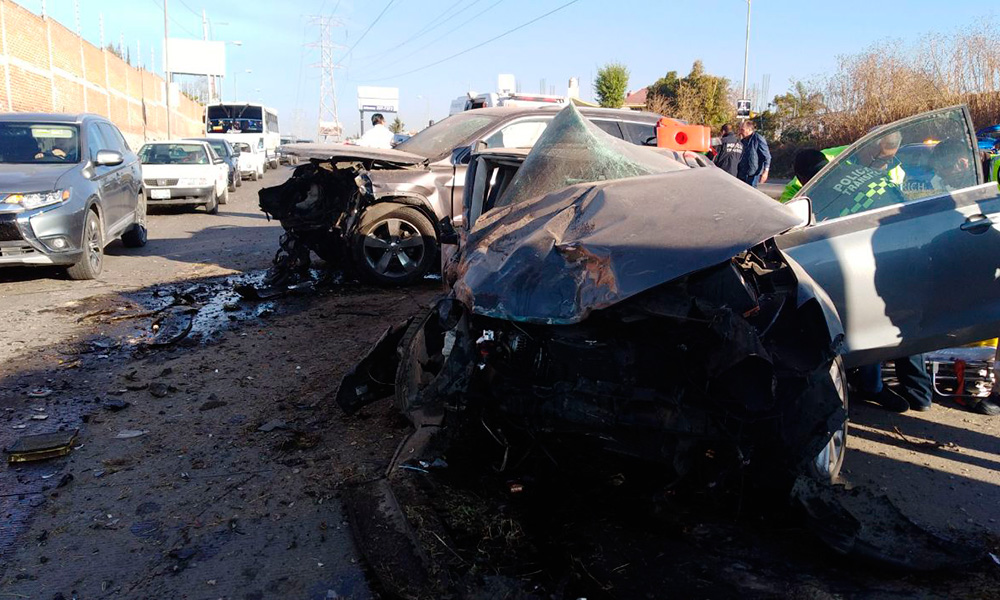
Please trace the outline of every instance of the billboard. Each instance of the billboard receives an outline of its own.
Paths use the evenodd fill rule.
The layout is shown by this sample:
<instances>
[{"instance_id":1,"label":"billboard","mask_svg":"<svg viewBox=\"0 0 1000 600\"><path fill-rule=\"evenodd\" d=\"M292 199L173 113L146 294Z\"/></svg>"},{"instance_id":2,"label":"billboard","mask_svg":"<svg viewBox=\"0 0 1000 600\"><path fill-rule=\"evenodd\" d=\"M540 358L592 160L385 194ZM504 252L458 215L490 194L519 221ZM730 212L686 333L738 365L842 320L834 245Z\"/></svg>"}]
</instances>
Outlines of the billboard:
<instances>
[{"instance_id":1,"label":"billboard","mask_svg":"<svg viewBox=\"0 0 1000 600\"><path fill-rule=\"evenodd\" d=\"M335 121L319 121L318 135L322 137L338 137L342 135L343 131L341 124Z\"/></svg>"},{"instance_id":2,"label":"billboard","mask_svg":"<svg viewBox=\"0 0 1000 600\"><path fill-rule=\"evenodd\" d=\"M399 105L399 92L398 88L386 87L362 86L358 86L358 107L360 111L367 112L385 112L398 113Z\"/></svg>"},{"instance_id":3,"label":"billboard","mask_svg":"<svg viewBox=\"0 0 1000 600\"><path fill-rule=\"evenodd\" d=\"M169 69L170 73L213 76L226 76L225 41L210 41L176 38L168 38L167 47L169 54Z\"/></svg>"}]
</instances>

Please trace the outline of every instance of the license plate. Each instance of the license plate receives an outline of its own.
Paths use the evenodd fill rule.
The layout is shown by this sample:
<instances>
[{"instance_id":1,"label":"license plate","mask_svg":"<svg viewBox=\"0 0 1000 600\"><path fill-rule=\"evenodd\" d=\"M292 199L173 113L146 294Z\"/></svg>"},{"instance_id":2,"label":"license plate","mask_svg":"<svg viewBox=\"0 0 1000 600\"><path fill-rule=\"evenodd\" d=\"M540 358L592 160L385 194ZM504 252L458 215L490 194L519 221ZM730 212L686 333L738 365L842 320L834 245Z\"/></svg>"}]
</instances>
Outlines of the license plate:
<instances>
[{"instance_id":1,"label":"license plate","mask_svg":"<svg viewBox=\"0 0 1000 600\"><path fill-rule=\"evenodd\" d=\"M150 191L150 199L167 199L171 198L171 193L169 189L154 189Z\"/></svg>"}]
</instances>

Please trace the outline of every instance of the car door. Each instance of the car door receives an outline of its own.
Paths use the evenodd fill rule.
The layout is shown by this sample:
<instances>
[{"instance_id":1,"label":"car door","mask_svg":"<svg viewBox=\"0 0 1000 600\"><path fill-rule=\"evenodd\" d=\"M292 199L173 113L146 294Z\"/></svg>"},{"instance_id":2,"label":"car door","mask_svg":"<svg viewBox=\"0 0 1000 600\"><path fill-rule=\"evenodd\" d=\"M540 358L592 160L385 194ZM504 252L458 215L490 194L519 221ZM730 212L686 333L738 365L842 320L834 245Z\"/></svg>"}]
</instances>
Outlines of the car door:
<instances>
[{"instance_id":1,"label":"car door","mask_svg":"<svg viewBox=\"0 0 1000 600\"><path fill-rule=\"evenodd\" d=\"M86 127L87 149L94 175L92 179L98 188L100 196L100 204L104 219L105 228L110 227L120 219L122 211L120 194L121 196L120 176L117 180L115 176L116 167L97 165L96 161L98 152L107 149L111 149L101 133L97 123L92 122Z\"/></svg>"},{"instance_id":2,"label":"car door","mask_svg":"<svg viewBox=\"0 0 1000 600\"><path fill-rule=\"evenodd\" d=\"M996 184L985 183L968 108L961 106L924 113L874 130L847 149L823 169L796 195L811 199L816 224L777 237L777 245L796 262L828 293L840 314L845 330L845 364L856 366L994 337L1000 329L1000 200ZM912 144L934 146L922 169L896 158L899 148Z\"/></svg>"},{"instance_id":3,"label":"car door","mask_svg":"<svg viewBox=\"0 0 1000 600\"><path fill-rule=\"evenodd\" d=\"M135 173L135 165L130 162L129 158L131 154L124 139L115 127L109 123L101 123L97 124L107 149L116 151L122 154L123 162L119 165L110 168L116 187L115 195L117 218L122 219L134 213L139 182ZM111 226L111 222L106 225Z\"/></svg>"}]
</instances>

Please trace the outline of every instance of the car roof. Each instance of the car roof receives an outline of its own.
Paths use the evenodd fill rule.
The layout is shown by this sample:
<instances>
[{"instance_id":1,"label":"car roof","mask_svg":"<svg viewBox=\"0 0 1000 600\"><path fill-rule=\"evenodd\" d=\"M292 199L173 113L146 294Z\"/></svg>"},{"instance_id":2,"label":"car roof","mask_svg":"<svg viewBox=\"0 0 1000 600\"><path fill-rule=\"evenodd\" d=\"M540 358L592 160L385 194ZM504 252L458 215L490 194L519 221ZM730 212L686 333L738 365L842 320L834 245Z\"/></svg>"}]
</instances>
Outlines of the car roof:
<instances>
[{"instance_id":1,"label":"car roof","mask_svg":"<svg viewBox=\"0 0 1000 600\"><path fill-rule=\"evenodd\" d=\"M189 144L193 142L208 145L208 141L203 139L187 138L181 139L159 140L148 141L143 145L164 144Z\"/></svg>"},{"instance_id":2,"label":"car roof","mask_svg":"<svg viewBox=\"0 0 1000 600\"><path fill-rule=\"evenodd\" d=\"M66 113L8 113L0 115L0 121L11 122L43 122L73 124L80 124L90 120L98 120L108 122L111 121L103 116L91 113L78 113L74 114Z\"/></svg>"},{"instance_id":3,"label":"car roof","mask_svg":"<svg viewBox=\"0 0 1000 600\"><path fill-rule=\"evenodd\" d=\"M657 121L662 117L658 114L646 111L637 111L625 109L578 107L579 111L588 118L611 118L617 120ZM473 109L462 112L467 112L499 117L522 116L529 116L541 113L557 113L566 107L560 104L551 106L535 107L492 107Z\"/></svg>"}]
</instances>

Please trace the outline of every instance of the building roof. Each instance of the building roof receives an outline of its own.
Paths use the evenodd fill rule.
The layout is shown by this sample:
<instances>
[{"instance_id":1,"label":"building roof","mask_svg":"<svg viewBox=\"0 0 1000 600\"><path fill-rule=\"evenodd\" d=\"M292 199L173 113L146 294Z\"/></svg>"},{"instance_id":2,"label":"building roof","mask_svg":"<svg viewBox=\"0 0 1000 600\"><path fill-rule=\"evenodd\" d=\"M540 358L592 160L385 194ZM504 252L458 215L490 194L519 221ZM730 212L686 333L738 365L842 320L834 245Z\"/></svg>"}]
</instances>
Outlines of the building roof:
<instances>
[{"instance_id":1,"label":"building roof","mask_svg":"<svg viewBox=\"0 0 1000 600\"><path fill-rule=\"evenodd\" d=\"M628 108L635 107L645 107L647 98L648 87L644 87L640 89L629 93L626 97L623 106Z\"/></svg>"}]
</instances>

